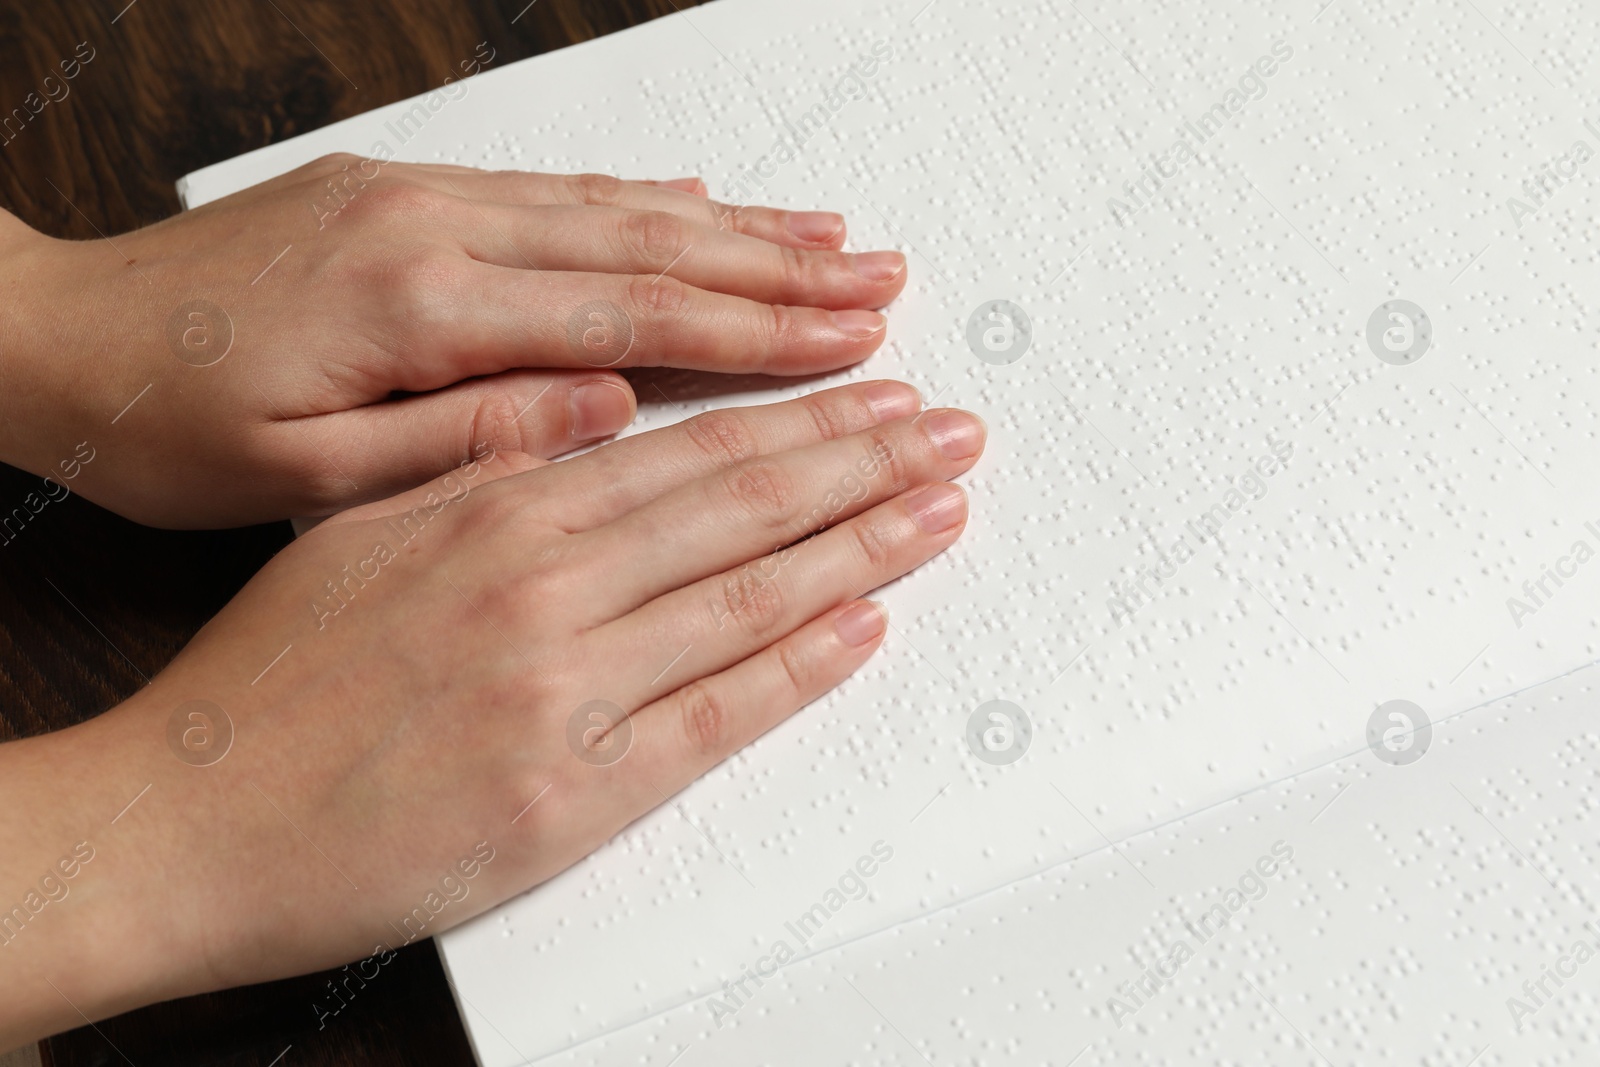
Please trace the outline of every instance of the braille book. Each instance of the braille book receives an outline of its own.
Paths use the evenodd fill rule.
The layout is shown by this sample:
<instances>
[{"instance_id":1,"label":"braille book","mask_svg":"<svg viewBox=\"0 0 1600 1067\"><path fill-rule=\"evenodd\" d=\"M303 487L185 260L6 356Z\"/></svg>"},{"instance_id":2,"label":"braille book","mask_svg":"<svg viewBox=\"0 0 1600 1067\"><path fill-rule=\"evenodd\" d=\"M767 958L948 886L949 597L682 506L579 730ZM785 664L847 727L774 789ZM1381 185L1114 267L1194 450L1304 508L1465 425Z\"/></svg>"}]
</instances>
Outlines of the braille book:
<instances>
[{"instance_id":1,"label":"braille book","mask_svg":"<svg viewBox=\"0 0 1600 1067\"><path fill-rule=\"evenodd\" d=\"M542 1064L1273 1064L1577 1062L1596 1040L1596 672L1600 467L1600 183L1600 8L1544 1L1396 6L1369 0L1139 4L1099 0L725 0L515 65L484 44L432 92L206 169L184 179L186 202L199 205L337 149L383 166L395 160L654 178L702 175L716 200L845 212L852 249L900 248L911 269L879 355L820 383L640 371L638 433L719 406L769 401L865 377L897 377L988 420L989 450L967 478L973 519L957 546L881 592L893 629L865 669L560 876L439 939L462 1017L484 1067Z\"/></svg>"}]
</instances>

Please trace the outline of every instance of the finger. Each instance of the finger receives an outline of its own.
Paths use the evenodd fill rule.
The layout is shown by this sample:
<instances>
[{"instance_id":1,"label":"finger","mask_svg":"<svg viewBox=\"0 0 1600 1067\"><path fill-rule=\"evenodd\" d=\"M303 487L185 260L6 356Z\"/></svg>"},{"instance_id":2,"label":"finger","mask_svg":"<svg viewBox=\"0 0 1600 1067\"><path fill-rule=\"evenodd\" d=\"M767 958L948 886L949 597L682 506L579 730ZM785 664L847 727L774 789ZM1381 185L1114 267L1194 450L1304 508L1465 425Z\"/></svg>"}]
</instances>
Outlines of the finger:
<instances>
[{"instance_id":1,"label":"finger","mask_svg":"<svg viewBox=\"0 0 1600 1067\"><path fill-rule=\"evenodd\" d=\"M679 189L668 183L655 184L631 182L600 174L557 175L512 171L501 171L439 177L439 187L478 204L491 203L527 205L584 205L670 212L693 222L798 248L841 248L846 238L845 218L840 214L822 211L792 211L760 206L736 206L713 200L703 194Z\"/></svg>"},{"instance_id":2,"label":"finger","mask_svg":"<svg viewBox=\"0 0 1600 1067\"><path fill-rule=\"evenodd\" d=\"M698 196L704 197L708 195L708 189L703 179L696 177L681 178L661 181L655 180L642 180L641 184L691 193Z\"/></svg>"},{"instance_id":3,"label":"finger","mask_svg":"<svg viewBox=\"0 0 1600 1067\"><path fill-rule=\"evenodd\" d=\"M450 182L485 172L480 169L451 164L386 162L372 157L364 157L352 153L336 152L315 159L264 184L309 184L315 187L314 200L342 186L348 192L352 186L358 189L381 177L400 178L441 191L448 191Z\"/></svg>"},{"instance_id":4,"label":"finger","mask_svg":"<svg viewBox=\"0 0 1600 1067\"><path fill-rule=\"evenodd\" d=\"M441 474L475 457L502 452L519 452L546 459L617 432L632 421L636 407L627 381L610 372L518 371L464 382L436 392L298 420L292 433L309 442L343 473L346 495L352 482L370 497L387 496Z\"/></svg>"},{"instance_id":5,"label":"finger","mask_svg":"<svg viewBox=\"0 0 1600 1067\"><path fill-rule=\"evenodd\" d=\"M932 483L897 497L799 544L664 595L625 617L590 630L591 640L610 643L602 646L635 650L627 666L617 672L611 683L624 707L640 705L691 679L727 668L841 602L862 595L905 574L950 546L962 534L968 514L965 493L952 483Z\"/></svg>"},{"instance_id":6,"label":"finger","mask_svg":"<svg viewBox=\"0 0 1600 1067\"><path fill-rule=\"evenodd\" d=\"M772 305L699 289L671 277L535 271L472 263L455 283L458 292L441 294L434 304L431 323L446 360L411 373L456 377L488 374L527 365L570 368L664 366L708 371L792 375L821 373L858 363L878 348L884 339L886 318L874 311Z\"/></svg>"},{"instance_id":7,"label":"finger","mask_svg":"<svg viewBox=\"0 0 1600 1067\"><path fill-rule=\"evenodd\" d=\"M784 451L842 437L917 413L922 399L913 387L897 381L870 381L825 390L778 404L707 411L676 425L616 441L587 454L564 461L541 475L554 520L569 531L591 529L628 513L672 489L757 456Z\"/></svg>"},{"instance_id":8,"label":"finger","mask_svg":"<svg viewBox=\"0 0 1600 1067\"><path fill-rule=\"evenodd\" d=\"M641 810L655 806L817 698L829 692L865 664L882 642L887 620L880 606L859 599L830 611L732 667L692 683L630 715L632 747L624 761L628 772L616 776L617 787L629 790Z\"/></svg>"},{"instance_id":9,"label":"finger","mask_svg":"<svg viewBox=\"0 0 1600 1067\"><path fill-rule=\"evenodd\" d=\"M422 181L442 190L450 188L445 182L437 180L447 177L451 179L493 177L508 175L515 179L515 187L525 194L530 189L542 189L564 180L566 176L548 175L511 170L500 171L454 164L411 162L397 162L387 163L354 155L337 153L315 161L289 174L317 176L363 167L382 166L387 173ZM708 188L699 176L667 180L624 180L622 184L654 187L691 193L704 197Z\"/></svg>"},{"instance_id":10,"label":"finger","mask_svg":"<svg viewBox=\"0 0 1600 1067\"><path fill-rule=\"evenodd\" d=\"M481 204L481 220L463 234L465 251L476 259L503 267L522 268L530 263L541 270L640 275L669 275L692 286L771 304L804 305L832 309L884 307L902 291L906 278L906 259L899 251L880 251L852 254L835 251L798 249L699 224L669 212L570 206L535 208Z\"/></svg>"},{"instance_id":11,"label":"finger","mask_svg":"<svg viewBox=\"0 0 1600 1067\"><path fill-rule=\"evenodd\" d=\"M310 528L330 527L346 523L404 514L417 507L426 505L429 499L459 499L467 491L509 476L548 465L548 461L517 452L505 451L487 452L466 461L448 473L393 496L348 509L333 515Z\"/></svg>"},{"instance_id":12,"label":"finger","mask_svg":"<svg viewBox=\"0 0 1600 1067\"><path fill-rule=\"evenodd\" d=\"M437 175L444 174L454 176L462 175L469 176L488 173L482 168L454 164L415 162L395 162L384 165L397 173L407 173L427 175Z\"/></svg>"},{"instance_id":13,"label":"finger","mask_svg":"<svg viewBox=\"0 0 1600 1067\"><path fill-rule=\"evenodd\" d=\"M581 534L573 551L597 572L616 573L616 560L627 558L629 580L605 583L583 607L594 623L615 619L661 595L789 545L920 484L947 480L971 468L984 445L983 422L965 411L938 409L836 440L745 461L666 493L613 522Z\"/></svg>"}]
</instances>

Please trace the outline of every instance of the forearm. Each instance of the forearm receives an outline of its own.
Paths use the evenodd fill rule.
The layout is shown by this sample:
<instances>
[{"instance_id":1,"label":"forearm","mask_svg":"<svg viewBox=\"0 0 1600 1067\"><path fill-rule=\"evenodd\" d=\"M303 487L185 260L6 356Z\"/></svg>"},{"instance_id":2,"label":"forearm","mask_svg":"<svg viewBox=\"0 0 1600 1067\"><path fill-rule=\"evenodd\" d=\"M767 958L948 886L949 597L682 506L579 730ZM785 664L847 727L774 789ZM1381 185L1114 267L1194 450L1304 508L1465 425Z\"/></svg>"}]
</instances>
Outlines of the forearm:
<instances>
[{"instance_id":1,"label":"forearm","mask_svg":"<svg viewBox=\"0 0 1600 1067\"><path fill-rule=\"evenodd\" d=\"M80 365L80 353L64 350L68 338L67 320L78 317L66 307L59 274L60 258L71 245L39 234L8 213L0 210L0 461L61 482L65 472L59 462L72 456L68 440L77 428L61 417L72 389L84 393L91 386L74 367Z\"/></svg>"},{"instance_id":2,"label":"forearm","mask_svg":"<svg viewBox=\"0 0 1600 1067\"><path fill-rule=\"evenodd\" d=\"M157 795L163 774L154 757L166 752L158 736L153 745L130 736L127 720L114 713L80 727L0 746L0 900L0 972L7 995L0 999L0 1051L143 1004L185 992L197 984L175 968L194 965L176 921L185 914L184 902L173 893L176 871L171 820L183 818Z\"/></svg>"},{"instance_id":3,"label":"forearm","mask_svg":"<svg viewBox=\"0 0 1600 1067\"><path fill-rule=\"evenodd\" d=\"M82 726L0 746L0 988L0 1051L162 996L171 954L163 919L151 906L167 876L149 828L138 826L137 806L124 815L123 808L153 779L147 768L149 746L128 745L118 731L122 720L109 717ZM44 237L0 210L0 460L52 480L54 490L69 485L81 465L73 437L83 429L64 417L63 396L75 388L86 394L89 383L73 381L81 354L61 350L66 331L58 276L68 244Z\"/></svg>"}]
</instances>

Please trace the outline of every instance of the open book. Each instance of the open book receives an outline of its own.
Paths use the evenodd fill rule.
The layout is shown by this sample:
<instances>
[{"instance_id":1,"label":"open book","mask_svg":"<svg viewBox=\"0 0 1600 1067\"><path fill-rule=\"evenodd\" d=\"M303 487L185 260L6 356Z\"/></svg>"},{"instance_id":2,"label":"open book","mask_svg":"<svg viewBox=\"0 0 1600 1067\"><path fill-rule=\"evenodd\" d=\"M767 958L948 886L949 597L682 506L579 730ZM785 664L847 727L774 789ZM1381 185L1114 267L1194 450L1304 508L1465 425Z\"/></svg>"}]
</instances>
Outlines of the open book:
<instances>
[{"instance_id":1,"label":"open book","mask_svg":"<svg viewBox=\"0 0 1600 1067\"><path fill-rule=\"evenodd\" d=\"M1060 0L726 0L510 67L477 55L477 75L410 100L189 175L185 200L199 205L335 150L403 160L645 177L704 176L717 199L845 211L853 248L900 247L912 266L882 353L837 379L895 376L988 419L990 447L970 478L972 526L957 547L881 593L893 626L883 652L856 676L561 876L439 940L464 1020L483 1065L786 1063L1559 1063L1594 1045L1600 942L1587 901L1599 860L1594 699L1600 540L1597 200L1600 10L1548 3L1393 6L1367 1L1166 5ZM770 401L820 386L663 373L640 378L640 431L716 406Z\"/></svg>"}]
</instances>

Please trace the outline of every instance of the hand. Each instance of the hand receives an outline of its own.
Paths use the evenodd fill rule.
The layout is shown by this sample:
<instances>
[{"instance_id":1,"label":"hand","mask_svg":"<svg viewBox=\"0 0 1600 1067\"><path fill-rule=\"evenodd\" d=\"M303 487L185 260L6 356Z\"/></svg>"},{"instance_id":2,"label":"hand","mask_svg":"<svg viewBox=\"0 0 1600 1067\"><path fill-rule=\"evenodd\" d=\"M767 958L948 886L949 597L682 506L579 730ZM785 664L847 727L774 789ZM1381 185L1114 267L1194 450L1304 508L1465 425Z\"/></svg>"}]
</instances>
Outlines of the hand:
<instances>
[{"instance_id":1,"label":"hand","mask_svg":"<svg viewBox=\"0 0 1600 1067\"><path fill-rule=\"evenodd\" d=\"M332 157L129 235L88 242L48 240L0 214L0 279L9 306L0 312L0 459L56 480L127 517L159 526L220 526L334 511L421 484L485 449L553 456L621 430L635 412L631 389L614 368L651 365L791 375L833 370L866 358L885 336L881 308L904 287L905 259L898 253L843 254L844 220L838 215L715 205L697 179L661 184Z\"/></svg>"},{"instance_id":2,"label":"hand","mask_svg":"<svg viewBox=\"0 0 1600 1067\"><path fill-rule=\"evenodd\" d=\"M337 515L288 547L145 689L125 704L73 730L0 748L0 810L41 810L41 817L0 824L0 851L26 872L87 836L97 856L77 877L82 887L1 951L21 966L0 1005L0 1036L27 1037L24 1025L78 1024L67 999L94 1017L153 999L299 973L376 955L448 928L557 873L862 665L881 641L887 620L862 594L904 574L955 542L966 524L965 495L945 480L970 468L984 444L983 424L958 410L926 411L909 385L878 381L771 406L709 413L553 465L504 452L404 495ZM214 746L226 712L232 747L186 749L185 728ZM149 782L149 792L109 828L105 821ZM216 705L204 720L189 718L195 700Z\"/></svg>"}]
</instances>

